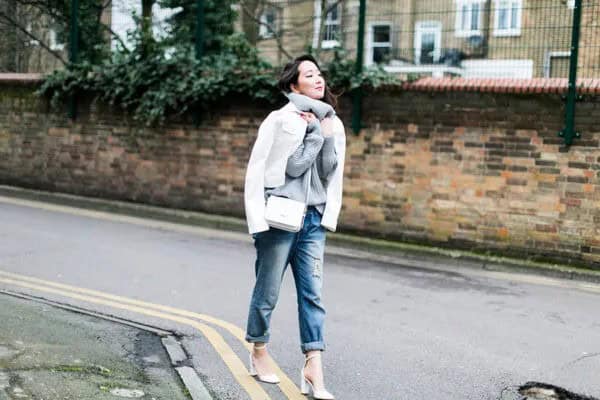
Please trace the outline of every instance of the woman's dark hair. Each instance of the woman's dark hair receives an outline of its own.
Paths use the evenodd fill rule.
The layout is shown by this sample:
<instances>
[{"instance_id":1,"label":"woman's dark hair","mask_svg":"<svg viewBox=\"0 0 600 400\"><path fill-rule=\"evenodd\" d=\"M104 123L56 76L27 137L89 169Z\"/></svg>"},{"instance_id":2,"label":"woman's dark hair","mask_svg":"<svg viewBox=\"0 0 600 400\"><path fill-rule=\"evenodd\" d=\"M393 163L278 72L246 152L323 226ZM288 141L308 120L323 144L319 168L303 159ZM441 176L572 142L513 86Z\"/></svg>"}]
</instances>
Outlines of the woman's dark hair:
<instances>
[{"instance_id":1,"label":"woman's dark hair","mask_svg":"<svg viewBox=\"0 0 600 400\"><path fill-rule=\"evenodd\" d=\"M305 54L295 58L295 59L287 63L281 72L278 83L278 88L287 93L291 92L291 85L293 84L297 85L299 76L299 65L304 61L310 61L314 63L320 71L321 70L315 58L309 54ZM325 82L325 87L324 96L322 100L335 108L337 107L337 96L332 93L326 81Z\"/></svg>"}]
</instances>

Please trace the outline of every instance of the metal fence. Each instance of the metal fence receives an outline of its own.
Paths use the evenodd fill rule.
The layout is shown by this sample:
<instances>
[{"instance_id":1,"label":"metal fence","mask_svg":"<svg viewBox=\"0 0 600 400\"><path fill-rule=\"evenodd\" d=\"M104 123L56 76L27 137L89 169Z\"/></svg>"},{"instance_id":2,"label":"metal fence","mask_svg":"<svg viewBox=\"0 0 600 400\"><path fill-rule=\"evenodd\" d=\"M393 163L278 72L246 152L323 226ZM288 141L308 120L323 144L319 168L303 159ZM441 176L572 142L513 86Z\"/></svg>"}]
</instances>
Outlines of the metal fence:
<instances>
[{"instance_id":1,"label":"metal fence","mask_svg":"<svg viewBox=\"0 0 600 400\"><path fill-rule=\"evenodd\" d=\"M363 65L380 64L392 73L440 76L533 78L568 78L576 0L370 0L366 3ZM303 0L239 0L233 3L238 15L237 30L245 33L247 37L272 64L280 65L292 56L310 48L326 61L335 49L344 50L349 57L356 57L359 23L359 1ZM69 31L68 9L63 13L50 12L41 5L45 1L6 0L0 3L0 72L49 72L68 63ZM102 39L114 50L117 43L127 43L127 31L136 28L131 13L142 14L142 0L123 0L101 1L80 1L79 9L92 6L99 29L91 33L89 24L80 24L80 48L95 46ZM577 69L578 78L600 78L600 0L582 0ZM159 0L152 9L155 34L161 38L169 34L165 22L172 10L159 7ZM73 0L62 0L67 8Z\"/></svg>"},{"instance_id":2,"label":"metal fence","mask_svg":"<svg viewBox=\"0 0 600 400\"><path fill-rule=\"evenodd\" d=\"M364 45L364 65L379 64L391 72L426 74L434 76L444 76L520 78L568 78L574 20L575 0L421 0L417 1L383 0L369 0L366 5ZM257 45L266 56L275 63L308 46L323 53L323 58L335 47L343 48L352 55L357 54L358 32L358 1L269 1L257 12L241 12L241 18L255 21L259 27ZM596 0L583 0L581 6L578 67L578 77L583 78L600 78L600 2ZM325 6L326 16L321 18L321 3ZM250 38L252 29L247 29Z\"/></svg>"},{"instance_id":3,"label":"metal fence","mask_svg":"<svg viewBox=\"0 0 600 400\"><path fill-rule=\"evenodd\" d=\"M170 16L177 12L178 4L196 5L196 17L184 19L190 26L188 40L196 40L197 53L201 54L204 21L212 16L202 11L209 2L213 14L222 11L217 7L232 7L236 14L235 30L242 32L267 60L278 67L295 55L310 51L325 62L339 55L358 60L356 72L365 66L379 65L389 72L403 76L457 76L469 78L569 79L565 129L562 133L568 145L576 135L573 120L578 87L595 84L600 78L600 0L245 0L70 0L3 0L0 4L0 72L31 72L48 73L57 68L63 68L83 54L88 62L99 63L118 47L131 45L127 34L136 28L139 21L133 15L147 15L152 22L152 34L159 39L168 38ZM355 114L359 116L360 100L356 97ZM221 30L218 24L210 29Z\"/></svg>"},{"instance_id":4,"label":"metal fence","mask_svg":"<svg viewBox=\"0 0 600 400\"><path fill-rule=\"evenodd\" d=\"M0 72L38 73L45 74L64 68L75 59L100 63L119 47L132 47L130 34L135 31L144 12L143 3L151 4L152 33L155 38L162 39L168 36L169 27L166 21L176 10L160 6L160 3L167 0L1 0L0 4ZM72 8L78 12L72 13Z\"/></svg>"},{"instance_id":5,"label":"metal fence","mask_svg":"<svg viewBox=\"0 0 600 400\"><path fill-rule=\"evenodd\" d=\"M574 118L578 87L596 85L600 75L600 0L390 0L352 1L311 0L307 1L253 1L254 8L248 7L249 2L241 2L241 17L247 37L255 42L262 54L276 64L309 47L321 59L331 58L336 49L342 49L352 57L362 60L361 66L379 65L389 72L404 76L427 76L440 77L542 79L561 78L568 90L564 129L559 133L569 146L579 134L575 130ZM357 116L354 126L356 132L359 128L360 102L356 96L353 116Z\"/></svg>"}]
</instances>

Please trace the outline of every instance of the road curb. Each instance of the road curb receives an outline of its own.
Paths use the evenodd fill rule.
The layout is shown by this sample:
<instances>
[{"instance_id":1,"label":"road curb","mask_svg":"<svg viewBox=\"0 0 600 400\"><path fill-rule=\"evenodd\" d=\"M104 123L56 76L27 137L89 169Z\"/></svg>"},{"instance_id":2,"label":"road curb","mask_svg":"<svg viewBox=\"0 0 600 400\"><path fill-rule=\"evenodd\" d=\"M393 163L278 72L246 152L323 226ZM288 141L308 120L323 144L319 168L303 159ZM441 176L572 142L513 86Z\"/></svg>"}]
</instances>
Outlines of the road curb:
<instances>
[{"instance_id":1,"label":"road curb","mask_svg":"<svg viewBox=\"0 0 600 400\"><path fill-rule=\"evenodd\" d=\"M164 348L169 358L171 366L174 368L181 380L182 384L193 400L215 400L207 389L194 369L188 366L187 364L191 365L191 361L181 345L175 336L174 332L169 331L149 325L128 320L115 316L95 311L87 310L83 308L58 302L41 297L0 289L0 294L11 296L48 305L60 309L124 325L149 332L159 337Z\"/></svg>"},{"instance_id":2,"label":"road curb","mask_svg":"<svg viewBox=\"0 0 600 400\"><path fill-rule=\"evenodd\" d=\"M193 368L185 366L183 367L177 367L176 369L182 381L186 387L189 393L193 400L213 400L213 398L208 391Z\"/></svg>"},{"instance_id":3,"label":"road curb","mask_svg":"<svg viewBox=\"0 0 600 400\"><path fill-rule=\"evenodd\" d=\"M176 339L174 336L170 335L162 338L162 342L171 360L171 365L174 367L180 366L184 361L188 360L188 358L180 343Z\"/></svg>"},{"instance_id":4,"label":"road curb","mask_svg":"<svg viewBox=\"0 0 600 400\"><path fill-rule=\"evenodd\" d=\"M169 336L162 338L162 343L168 354L172 365L178 373L188 392L193 400L213 400L213 398L194 369L186 364L191 364L189 358L180 342L173 336Z\"/></svg>"},{"instance_id":5,"label":"road curb","mask_svg":"<svg viewBox=\"0 0 600 400\"><path fill-rule=\"evenodd\" d=\"M600 283L600 271L559 264L554 264L514 258L480 254L462 250L454 250L424 245L418 245L339 233L328 233L327 254L383 262L397 266L446 270L450 268L456 271L465 268L496 271L534 274L547 277L595 283ZM148 218L188 225L247 234L246 222L240 218L168 208L115 200L110 200L36 190L0 185L0 196L37 201L98 211L102 211L130 216Z\"/></svg>"}]
</instances>

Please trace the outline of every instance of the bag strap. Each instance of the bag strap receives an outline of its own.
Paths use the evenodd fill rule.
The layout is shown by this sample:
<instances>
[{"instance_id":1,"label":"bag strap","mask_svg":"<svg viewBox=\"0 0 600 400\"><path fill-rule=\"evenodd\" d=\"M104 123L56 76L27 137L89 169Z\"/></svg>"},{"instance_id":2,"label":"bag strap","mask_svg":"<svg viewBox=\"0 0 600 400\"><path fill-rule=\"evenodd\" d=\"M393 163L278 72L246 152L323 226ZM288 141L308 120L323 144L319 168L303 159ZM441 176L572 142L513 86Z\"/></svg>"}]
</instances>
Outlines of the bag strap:
<instances>
[{"instance_id":1,"label":"bag strap","mask_svg":"<svg viewBox=\"0 0 600 400\"><path fill-rule=\"evenodd\" d=\"M305 199L304 203L305 205L305 209L309 208L308 207L308 201L311 184L312 176L312 169L313 165L312 164L309 168L309 175L308 182Z\"/></svg>"}]
</instances>

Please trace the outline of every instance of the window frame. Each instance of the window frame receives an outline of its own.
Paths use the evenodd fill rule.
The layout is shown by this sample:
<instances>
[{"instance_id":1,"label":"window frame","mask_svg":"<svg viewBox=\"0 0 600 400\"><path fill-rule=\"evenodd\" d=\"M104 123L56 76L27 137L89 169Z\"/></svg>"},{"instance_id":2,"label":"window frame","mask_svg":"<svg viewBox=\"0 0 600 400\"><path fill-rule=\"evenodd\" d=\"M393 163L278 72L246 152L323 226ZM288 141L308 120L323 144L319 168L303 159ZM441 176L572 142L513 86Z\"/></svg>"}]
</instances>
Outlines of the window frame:
<instances>
[{"instance_id":1,"label":"window frame","mask_svg":"<svg viewBox=\"0 0 600 400\"><path fill-rule=\"evenodd\" d=\"M276 6L269 6L260 14L260 22L258 35L260 39L270 39L276 37L278 28L279 10ZM269 28L263 24L268 23L266 19L266 14L269 12L273 12L274 16L273 31L269 31Z\"/></svg>"},{"instance_id":2,"label":"window frame","mask_svg":"<svg viewBox=\"0 0 600 400\"><path fill-rule=\"evenodd\" d=\"M33 27L32 22L28 21L26 24L25 29L27 32L31 34L33 29ZM40 45L40 42L37 40L35 39L31 39L26 42L27 44L32 46L36 46Z\"/></svg>"},{"instance_id":3,"label":"window frame","mask_svg":"<svg viewBox=\"0 0 600 400\"><path fill-rule=\"evenodd\" d=\"M523 0L495 0L494 3L495 4L494 11L494 23L493 36L498 37L506 37L519 36L521 35L522 17L523 4ZM513 15L512 13L513 7L512 8L513 3L518 3L516 19L517 21L517 26L504 29L499 27L500 19L500 12L501 8L500 5L505 2L509 2L509 7L508 9L509 13L508 17L511 22Z\"/></svg>"},{"instance_id":4,"label":"window frame","mask_svg":"<svg viewBox=\"0 0 600 400\"><path fill-rule=\"evenodd\" d=\"M455 34L456 37L467 37L474 36L482 34L483 12L483 0L456 0ZM467 12L467 18L470 26L472 19L473 5L476 4L480 7L479 8L477 24L477 30L469 29L463 29L462 22L464 13L462 8L467 5L469 8Z\"/></svg>"},{"instance_id":5,"label":"window frame","mask_svg":"<svg viewBox=\"0 0 600 400\"><path fill-rule=\"evenodd\" d=\"M393 47L392 42L392 30L393 26L392 22L388 21L372 21L368 23L367 48L367 58L365 64L368 65L372 65L376 64L373 58L375 48L389 48L391 52ZM389 42L374 42L374 27L385 26L389 28Z\"/></svg>"},{"instance_id":6,"label":"window frame","mask_svg":"<svg viewBox=\"0 0 600 400\"><path fill-rule=\"evenodd\" d=\"M443 25L441 21L432 20L416 21L415 24L415 33L414 37L415 55L415 65L430 65L438 63L441 56L442 32ZM420 60L421 56L422 34L432 32L435 34L434 47L434 59L432 64L421 64Z\"/></svg>"},{"instance_id":7,"label":"window frame","mask_svg":"<svg viewBox=\"0 0 600 400\"><path fill-rule=\"evenodd\" d=\"M548 51L545 56L544 61L544 78L550 78L552 71L552 60L555 59L565 59L563 58L569 59L571 55L571 51Z\"/></svg>"},{"instance_id":8,"label":"window frame","mask_svg":"<svg viewBox=\"0 0 600 400\"><path fill-rule=\"evenodd\" d=\"M51 50L54 50L61 51L65 49L66 43L58 41L58 33L54 28L50 28L49 31L49 46Z\"/></svg>"},{"instance_id":9,"label":"window frame","mask_svg":"<svg viewBox=\"0 0 600 400\"><path fill-rule=\"evenodd\" d=\"M321 2L319 0L315 0L314 3L314 25L313 46L315 49L318 45L318 41L321 40L321 49L329 49L340 46L340 40L329 40L321 39L323 33L320 31L321 17L322 19L320 6ZM325 20L324 29L327 30L327 26L334 25L338 25L338 32L342 33L342 7L343 3L340 2L336 5L337 9L337 18L333 24L330 18L330 14L327 14ZM333 2L335 1L328 1L328 7Z\"/></svg>"}]
</instances>

